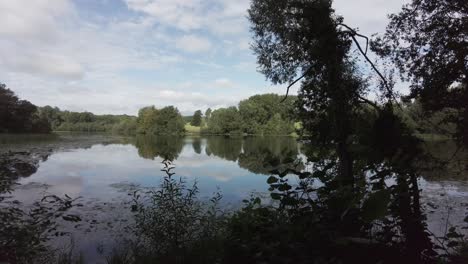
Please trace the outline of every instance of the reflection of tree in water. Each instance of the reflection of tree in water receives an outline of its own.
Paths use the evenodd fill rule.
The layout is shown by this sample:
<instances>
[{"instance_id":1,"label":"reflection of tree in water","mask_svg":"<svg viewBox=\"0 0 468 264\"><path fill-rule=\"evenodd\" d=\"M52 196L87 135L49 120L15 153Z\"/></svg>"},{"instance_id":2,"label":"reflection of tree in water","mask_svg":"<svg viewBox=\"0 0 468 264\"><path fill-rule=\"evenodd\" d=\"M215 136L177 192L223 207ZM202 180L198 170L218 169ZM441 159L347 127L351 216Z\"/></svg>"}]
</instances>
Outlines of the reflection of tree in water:
<instances>
[{"instance_id":1,"label":"reflection of tree in water","mask_svg":"<svg viewBox=\"0 0 468 264\"><path fill-rule=\"evenodd\" d=\"M240 154L238 163L240 167L244 168L254 173L263 174L270 174L272 170L278 169L282 171L288 168L302 169L295 166L294 163L298 156L298 145L295 139L288 137L249 137L244 140L243 145L243 153Z\"/></svg>"},{"instance_id":2,"label":"reflection of tree in water","mask_svg":"<svg viewBox=\"0 0 468 264\"><path fill-rule=\"evenodd\" d=\"M40 161L46 161L50 153L44 153L40 155L34 155L29 152L6 152L4 153L0 153L0 202L2 199L1 194L11 190L13 184L21 177L28 177L36 172L38 168Z\"/></svg>"},{"instance_id":3,"label":"reflection of tree in water","mask_svg":"<svg viewBox=\"0 0 468 264\"><path fill-rule=\"evenodd\" d=\"M218 157L231 161L237 161L238 158L242 150L242 138L218 137L207 137L207 145L205 151L208 156L212 154Z\"/></svg>"},{"instance_id":4,"label":"reflection of tree in water","mask_svg":"<svg viewBox=\"0 0 468 264\"><path fill-rule=\"evenodd\" d=\"M9 193L13 190L13 186L20 177L29 177L37 171L40 162L46 161L49 155L52 150L41 153L33 153L28 151L20 152L9 152L0 153L0 223L0 263L50 263L54 257L49 248L44 242L48 241L51 237L62 236L68 233L59 230L57 219L61 218L65 221L76 222L82 221L79 216L67 213L75 204L76 199L66 196L63 198L53 195L48 195L26 207L19 202L9 197Z\"/></svg>"},{"instance_id":5,"label":"reflection of tree in water","mask_svg":"<svg viewBox=\"0 0 468 264\"><path fill-rule=\"evenodd\" d=\"M423 147L424 152L427 157L425 161L418 163L417 166L421 169L421 173L424 178L428 180L449 180L464 181L468 180L468 155L467 151L460 148L454 141L448 140L428 140L424 142Z\"/></svg>"},{"instance_id":6,"label":"reflection of tree in water","mask_svg":"<svg viewBox=\"0 0 468 264\"><path fill-rule=\"evenodd\" d=\"M140 135L135 138L135 145L137 148L140 156L146 159L153 159L159 157L165 159L176 160L181 152L184 145L184 138L175 136L144 136Z\"/></svg>"},{"instance_id":7,"label":"reflection of tree in water","mask_svg":"<svg viewBox=\"0 0 468 264\"><path fill-rule=\"evenodd\" d=\"M199 138L194 138L192 142L192 146L194 150L195 153L200 154L201 154L201 139Z\"/></svg>"}]
</instances>

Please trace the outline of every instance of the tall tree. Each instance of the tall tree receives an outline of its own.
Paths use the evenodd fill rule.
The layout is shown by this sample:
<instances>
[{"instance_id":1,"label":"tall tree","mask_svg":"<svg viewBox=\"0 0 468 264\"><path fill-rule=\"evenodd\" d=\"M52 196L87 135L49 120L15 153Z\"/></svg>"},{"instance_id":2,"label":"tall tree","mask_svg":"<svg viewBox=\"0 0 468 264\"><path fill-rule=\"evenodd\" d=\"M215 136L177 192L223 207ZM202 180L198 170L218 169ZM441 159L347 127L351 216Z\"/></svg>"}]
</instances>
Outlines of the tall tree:
<instances>
[{"instance_id":1,"label":"tall tree","mask_svg":"<svg viewBox=\"0 0 468 264\"><path fill-rule=\"evenodd\" d=\"M210 119L208 123L208 128L211 133L218 134L223 134L238 133L242 132L241 127L242 129L242 121L239 112L236 107L230 107L228 108L223 108L215 110L212 114Z\"/></svg>"},{"instance_id":2,"label":"tall tree","mask_svg":"<svg viewBox=\"0 0 468 264\"><path fill-rule=\"evenodd\" d=\"M200 126L202 122L202 114L201 110L196 110L194 114L191 121L191 125L194 126Z\"/></svg>"},{"instance_id":3,"label":"tall tree","mask_svg":"<svg viewBox=\"0 0 468 264\"><path fill-rule=\"evenodd\" d=\"M349 58L349 54L353 32L343 27L343 18L335 14L331 5L333 1L321 0L316 1L276 0L253 0L249 11L249 15L254 35L254 44L253 49L256 54L260 71L275 84L294 83L303 79L302 86L299 93L299 100L303 110L311 117L306 120L322 120L318 123L311 122L305 123L311 131L317 131L317 138L324 144L335 142L340 164L338 169L340 180L343 184L348 185L353 183L353 160L350 153L348 143L352 133L350 125L350 116L355 105L359 105L359 99L363 94L364 88L359 78L354 75L352 62ZM323 122L330 123L329 130L322 126ZM300 79L295 79L298 74Z\"/></svg>"},{"instance_id":4,"label":"tall tree","mask_svg":"<svg viewBox=\"0 0 468 264\"><path fill-rule=\"evenodd\" d=\"M289 194L294 192L273 193L272 198L279 198L286 207L291 205L291 198L297 198L299 204L312 202L312 208L325 206L324 213L316 217L328 219L325 223L332 231L346 236L362 232L365 222L376 218L368 217L369 213L376 215L371 205L378 200L384 214L389 211L398 222L403 238L404 255L414 263L420 263L432 252L432 244L427 234L420 209L417 175L411 165L418 154L418 142L394 111L393 107L395 100L392 84L370 59L367 55L367 47L363 48L357 38L368 39L351 27L343 23L343 18L335 13L331 0L253 0L249 12L254 41L253 47L260 70L269 80L276 84L289 84L288 88L301 81L297 103L304 126L311 134L312 141L318 149L315 154L310 154L309 158L313 160L316 171L312 175L325 183L325 187L316 192L320 195L319 204ZM356 58L351 51L353 44L369 64L380 81L378 86L373 88L385 100L383 106L367 99L367 94L371 87L364 80L355 62ZM381 182L393 176L397 177L397 188L388 188L380 183L376 185L378 192L364 188L369 173ZM366 121L363 116L368 106L372 106L375 118ZM284 183L279 178L269 181ZM354 125L357 123L365 124L364 128ZM356 213L355 217L349 214L350 210ZM278 185L271 184L274 191ZM354 204L350 201L361 201ZM330 151L330 147L334 147L334 151ZM282 190L293 188L290 186Z\"/></svg>"},{"instance_id":5,"label":"tall tree","mask_svg":"<svg viewBox=\"0 0 468 264\"><path fill-rule=\"evenodd\" d=\"M137 129L138 133L147 134L151 133L152 128L156 122L158 115L158 110L153 106L148 106L150 107L145 107L139 110L137 121Z\"/></svg>"},{"instance_id":6,"label":"tall tree","mask_svg":"<svg viewBox=\"0 0 468 264\"><path fill-rule=\"evenodd\" d=\"M205 117L207 121L211 118L212 110L213 109L209 108L205 111Z\"/></svg>"}]
</instances>

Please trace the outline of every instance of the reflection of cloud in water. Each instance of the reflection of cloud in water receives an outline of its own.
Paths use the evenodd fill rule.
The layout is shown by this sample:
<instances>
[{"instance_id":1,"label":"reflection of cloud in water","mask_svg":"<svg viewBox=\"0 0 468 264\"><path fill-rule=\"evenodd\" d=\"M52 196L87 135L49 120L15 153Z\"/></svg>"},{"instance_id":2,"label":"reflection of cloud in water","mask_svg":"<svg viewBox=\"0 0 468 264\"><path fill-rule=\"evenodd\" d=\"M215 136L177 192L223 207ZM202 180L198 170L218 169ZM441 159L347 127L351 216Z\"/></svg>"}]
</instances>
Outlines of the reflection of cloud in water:
<instances>
[{"instance_id":1,"label":"reflection of cloud in water","mask_svg":"<svg viewBox=\"0 0 468 264\"><path fill-rule=\"evenodd\" d=\"M34 201L40 200L44 195L48 195L52 194L64 198L65 194L71 197L79 197L82 193L84 183L82 177L73 177L67 176L60 178L55 178L50 180L46 183L31 182L25 183L15 189L14 195L17 200L28 203L32 203Z\"/></svg>"},{"instance_id":2,"label":"reflection of cloud in water","mask_svg":"<svg viewBox=\"0 0 468 264\"><path fill-rule=\"evenodd\" d=\"M112 184L126 182L140 185L144 187L159 185L161 178L164 174L161 170L161 157L155 156L154 160L147 158L154 154L165 153L173 148L157 140L146 140L140 139L138 147L144 147L143 154L148 154L149 156L141 156L142 150L132 145L111 144L107 145L95 145L87 149L76 149L64 152L57 152L50 156L46 162L42 163L37 173L26 179L22 179L22 183L37 182L52 185L49 190L57 194L79 195L85 197L107 200L117 195L118 189L110 187ZM182 139L176 142L179 147L174 155L178 157L174 162L176 176L187 177L188 183L197 179L202 195L212 193L218 186L226 197L237 199L253 190L264 191L268 188L265 175L259 175L239 166L238 162L233 158L238 156L239 144L243 144L241 139L232 140L225 138L199 139L200 147L193 148L194 139ZM263 141L251 147L251 157L255 157L255 147ZM210 142L211 155L205 153ZM262 164L261 160L251 165ZM141 146L144 142L147 145Z\"/></svg>"}]
</instances>

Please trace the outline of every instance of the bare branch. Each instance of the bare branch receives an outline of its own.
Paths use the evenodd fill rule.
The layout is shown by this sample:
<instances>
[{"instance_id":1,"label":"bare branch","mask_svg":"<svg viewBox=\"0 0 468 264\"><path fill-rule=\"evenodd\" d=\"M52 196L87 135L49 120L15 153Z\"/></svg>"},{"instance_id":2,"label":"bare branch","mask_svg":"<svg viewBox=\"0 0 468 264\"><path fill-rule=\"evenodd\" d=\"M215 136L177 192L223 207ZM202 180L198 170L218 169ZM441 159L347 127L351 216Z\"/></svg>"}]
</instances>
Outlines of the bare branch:
<instances>
[{"instance_id":1,"label":"bare branch","mask_svg":"<svg viewBox=\"0 0 468 264\"><path fill-rule=\"evenodd\" d=\"M367 36L360 34L355 30L347 25L342 23L337 24L346 28L353 34L353 35L358 36L365 39L366 41L366 46L365 50L364 55L367 55L369 44L369 38Z\"/></svg>"},{"instance_id":2,"label":"bare branch","mask_svg":"<svg viewBox=\"0 0 468 264\"><path fill-rule=\"evenodd\" d=\"M287 99L289 92L290 88L306 76L309 72L311 68L308 68L301 76L288 85L285 97L282 99L280 103L282 103Z\"/></svg>"},{"instance_id":3,"label":"bare branch","mask_svg":"<svg viewBox=\"0 0 468 264\"><path fill-rule=\"evenodd\" d=\"M376 109L378 111L376 112L381 112L382 110L376 103L359 95L357 95L359 99L363 101L363 103L366 103L370 105Z\"/></svg>"}]
</instances>

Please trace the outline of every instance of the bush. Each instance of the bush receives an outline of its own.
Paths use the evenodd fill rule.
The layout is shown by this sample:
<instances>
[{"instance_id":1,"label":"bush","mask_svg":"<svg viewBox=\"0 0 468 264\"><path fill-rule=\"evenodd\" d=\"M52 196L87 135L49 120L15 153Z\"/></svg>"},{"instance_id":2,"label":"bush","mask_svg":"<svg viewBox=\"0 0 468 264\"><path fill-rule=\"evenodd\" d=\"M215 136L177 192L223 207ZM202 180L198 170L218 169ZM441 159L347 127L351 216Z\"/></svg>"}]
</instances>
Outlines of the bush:
<instances>
[{"instance_id":1,"label":"bush","mask_svg":"<svg viewBox=\"0 0 468 264\"><path fill-rule=\"evenodd\" d=\"M221 257L224 232L224 214L219 210L218 206L221 196L218 192L206 204L198 199L198 188L196 182L189 188L182 178L174 179L172 171L173 167L170 161L163 161L166 174L160 186L146 191L135 191L134 196L134 203L131 208L135 212L136 226L136 241L133 241L133 258L136 263L215 263Z\"/></svg>"}]
</instances>

